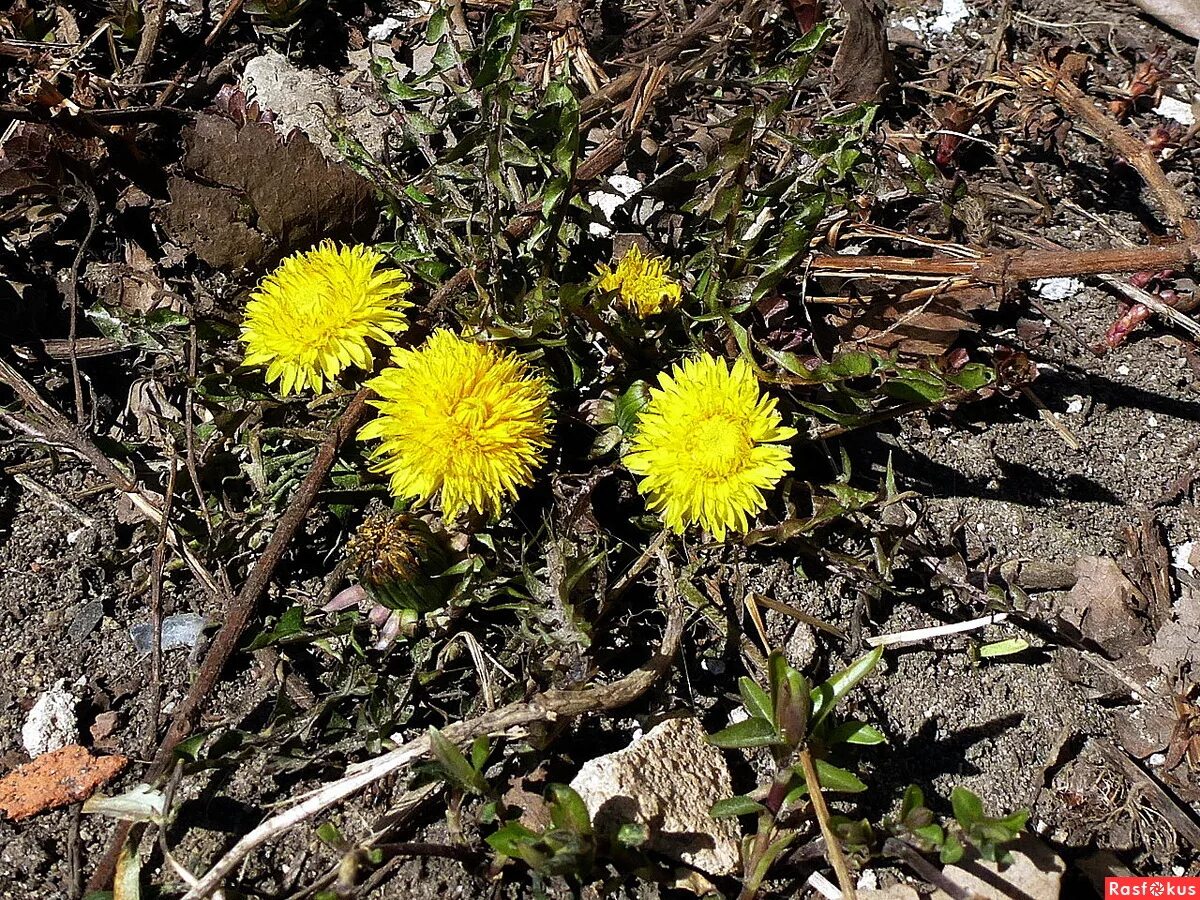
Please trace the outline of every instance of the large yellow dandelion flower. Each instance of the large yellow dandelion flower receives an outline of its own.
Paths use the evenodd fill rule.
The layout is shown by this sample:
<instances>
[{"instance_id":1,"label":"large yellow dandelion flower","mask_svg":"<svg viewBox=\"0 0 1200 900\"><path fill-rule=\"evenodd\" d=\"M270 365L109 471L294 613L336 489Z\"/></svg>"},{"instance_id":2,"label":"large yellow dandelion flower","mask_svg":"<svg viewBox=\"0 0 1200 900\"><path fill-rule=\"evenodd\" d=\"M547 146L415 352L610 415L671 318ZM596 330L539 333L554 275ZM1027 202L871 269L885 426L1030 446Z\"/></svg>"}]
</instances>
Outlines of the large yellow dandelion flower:
<instances>
[{"instance_id":1,"label":"large yellow dandelion flower","mask_svg":"<svg viewBox=\"0 0 1200 900\"><path fill-rule=\"evenodd\" d=\"M662 258L644 256L635 244L627 252L614 270L602 263L598 268L599 279L598 286L602 291L615 292L621 304L642 318L674 308L681 301L681 285L667 275L667 262Z\"/></svg>"},{"instance_id":2,"label":"large yellow dandelion flower","mask_svg":"<svg viewBox=\"0 0 1200 900\"><path fill-rule=\"evenodd\" d=\"M748 365L740 358L729 369L724 360L704 354L659 375L659 388L652 388L624 465L642 478L638 490L649 497L649 508L660 513L671 528L680 533L689 524L698 522L720 542L728 531L747 531L748 516L766 507L763 491L773 488L792 467L790 449L777 443L794 437L795 429L783 427L773 399L763 395Z\"/></svg>"},{"instance_id":3,"label":"large yellow dandelion flower","mask_svg":"<svg viewBox=\"0 0 1200 900\"><path fill-rule=\"evenodd\" d=\"M245 364L267 367L266 382L279 381L283 396L311 387L316 392L350 365L369 370L372 366L372 354L367 338L388 346L395 344L392 336L408 328L403 310L412 305L402 298L412 286L402 273L393 269L376 270L385 256L364 246L340 247L327 240L314 249L292 255L264 280L248 301L241 336L246 345Z\"/></svg>"},{"instance_id":4,"label":"large yellow dandelion flower","mask_svg":"<svg viewBox=\"0 0 1200 900\"><path fill-rule=\"evenodd\" d=\"M393 365L367 383L381 398L372 402L382 413L359 431L360 440L381 439L372 454L374 470L389 476L392 494L427 502L440 493L441 509L449 520L468 509L497 514L505 497L515 496L519 487L528 485L548 443L549 413L549 384L518 358L489 345L468 341L447 330L438 330L418 350L394 349Z\"/></svg>"}]
</instances>

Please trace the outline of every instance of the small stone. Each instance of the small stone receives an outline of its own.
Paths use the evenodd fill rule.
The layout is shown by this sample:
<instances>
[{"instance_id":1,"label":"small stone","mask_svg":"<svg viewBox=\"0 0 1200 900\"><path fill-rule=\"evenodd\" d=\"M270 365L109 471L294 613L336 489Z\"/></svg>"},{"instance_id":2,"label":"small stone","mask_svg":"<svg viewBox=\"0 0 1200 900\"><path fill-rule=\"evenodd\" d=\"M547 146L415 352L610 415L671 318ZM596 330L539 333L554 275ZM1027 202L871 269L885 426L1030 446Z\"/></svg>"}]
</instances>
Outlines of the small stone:
<instances>
[{"instance_id":1,"label":"small stone","mask_svg":"<svg viewBox=\"0 0 1200 900\"><path fill-rule=\"evenodd\" d=\"M1195 124L1196 120L1192 104L1183 101L1169 96L1164 95L1160 100L1154 111L1163 117L1170 119L1183 125L1189 127Z\"/></svg>"},{"instance_id":2,"label":"small stone","mask_svg":"<svg viewBox=\"0 0 1200 900\"><path fill-rule=\"evenodd\" d=\"M22 743L31 758L47 753L78 742L79 736L76 715L76 698L66 687L66 679L59 679L54 686L40 696L30 710L22 727Z\"/></svg>"},{"instance_id":3,"label":"small stone","mask_svg":"<svg viewBox=\"0 0 1200 900\"><path fill-rule=\"evenodd\" d=\"M189 613L169 616L162 621L161 648L163 652L185 648L190 649L195 646L208 622L204 616ZM130 635L139 653L149 656L153 647L153 623L139 623L129 629Z\"/></svg>"},{"instance_id":4,"label":"small stone","mask_svg":"<svg viewBox=\"0 0 1200 900\"><path fill-rule=\"evenodd\" d=\"M103 618L104 613L103 600L92 600L79 607L67 628L67 637L69 641L76 644L80 643L92 633Z\"/></svg>"},{"instance_id":5,"label":"small stone","mask_svg":"<svg viewBox=\"0 0 1200 900\"><path fill-rule=\"evenodd\" d=\"M570 785L582 797L599 831L632 822L645 826L649 831L648 847L669 856L682 860L708 874L728 875L739 867L739 835L735 819L714 820L708 812L713 804L734 794L729 771L721 751L706 742L705 730L695 718L675 718L665 721L622 750L586 762Z\"/></svg>"},{"instance_id":6,"label":"small stone","mask_svg":"<svg viewBox=\"0 0 1200 900\"><path fill-rule=\"evenodd\" d=\"M106 711L97 715L94 723L90 726L89 730L95 744L101 744L107 741L116 729L118 722L118 713L114 711Z\"/></svg>"},{"instance_id":7,"label":"small stone","mask_svg":"<svg viewBox=\"0 0 1200 900\"><path fill-rule=\"evenodd\" d=\"M1041 841L1032 835L1025 835L1009 848L1012 857L1011 862L1003 866L970 855L959 864L945 867L942 872L952 882L986 900L1006 900L1013 897L1021 897L1030 900L1057 900L1060 896L1065 863ZM933 900L949 900L949 895L939 889L932 896Z\"/></svg>"},{"instance_id":8,"label":"small stone","mask_svg":"<svg viewBox=\"0 0 1200 900\"><path fill-rule=\"evenodd\" d=\"M794 668L801 670L807 669L816 654L817 646L814 629L805 623L797 622L791 635L784 646L784 655L789 664Z\"/></svg>"},{"instance_id":9,"label":"small stone","mask_svg":"<svg viewBox=\"0 0 1200 900\"><path fill-rule=\"evenodd\" d=\"M1056 301L1072 298L1084 290L1084 284L1081 280L1073 278L1049 278L1036 280L1033 285L1034 290L1042 297L1047 300Z\"/></svg>"},{"instance_id":10,"label":"small stone","mask_svg":"<svg viewBox=\"0 0 1200 900\"><path fill-rule=\"evenodd\" d=\"M897 883L882 889L858 890L857 895L860 900L920 900L920 895L913 887Z\"/></svg>"}]
</instances>

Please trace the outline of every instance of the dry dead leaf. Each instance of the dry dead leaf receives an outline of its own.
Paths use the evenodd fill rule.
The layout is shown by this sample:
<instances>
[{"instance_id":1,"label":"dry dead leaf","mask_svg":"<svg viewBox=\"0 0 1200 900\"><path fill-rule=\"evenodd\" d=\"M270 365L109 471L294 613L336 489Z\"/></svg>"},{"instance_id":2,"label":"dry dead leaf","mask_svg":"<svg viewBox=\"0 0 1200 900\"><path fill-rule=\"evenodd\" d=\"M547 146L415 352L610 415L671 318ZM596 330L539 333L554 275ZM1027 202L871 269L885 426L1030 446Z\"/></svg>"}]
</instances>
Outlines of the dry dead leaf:
<instances>
[{"instance_id":1,"label":"dry dead leaf","mask_svg":"<svg viewBox=\"0 0 1200 900\"><path fill-rule=\"evenodd\" d=\"M862 306L842 306L831 320L844 341L877 349L886 352L893 350L923 356L944 354L963 332L976 332L980 327L972 315L973 311L997 306L995 294L988 289L964 290L920 300L896 300L891 297Z\"/></svg>"},{"instance_id":2,"label":"dry dead leaf","mask_svg":"<svg viewBox=\"0 0 1200 900\"><path fill-rule=\"evenodd\" d=\"M29 763L20 766L0 779L0 809L10 820L19 821L41 812L86 799L99 787L117 775L129 762L127 757L116 755L94 757L83 747L76 743L39 756Z\"/></svg>"},{"instance_id":3,"label":"dry dead leaf","mask_svg":"<svg viewBox=\"0 0 1200 900\"><path fill-rule=\"evenodd\" d=\"M1078 559L1075 566L1076 584L1067 594L1060 611L1063 618L1075 626L1086 636L1116 656L1122 656L1149 642L1145 619L1136 613L1135 590L1118 563L1111 558L1087 556Z\"/></svg>"},{"instance_id":4,"label":"dry dead leaf","mask_svg":"<svg viewBox=\"0 0 1200 900\"><path fill-rule=\"evenodd\" d=\"M186 152L182 165L189 177L172 177L168 184L171 200L163 213L163 223L170 236L214 267L235 269L271 263L294 250L309 248L322 238L350 237L368 222L376 204L370 184L346 165L328 162L311 142L299 131L282 140L270 125L249 121L240 127L234 121L217 115L203 114L184 133Z\"/></svg>"},{"instance_id":5,"label":"dry dead leaf","mask_svg":"<svg viewBox=\"0 0 1200 900\"><path fill-rule=\"evenodd\" d=\"M846 26L841 45L833 62L834 85L831 92L835 98L856 102L866 102L876 100L883 89L895 81L895 71L886 36L887 20L887 7L879 0L841 0L842 13Z\"/></svg>"}]
</instances>

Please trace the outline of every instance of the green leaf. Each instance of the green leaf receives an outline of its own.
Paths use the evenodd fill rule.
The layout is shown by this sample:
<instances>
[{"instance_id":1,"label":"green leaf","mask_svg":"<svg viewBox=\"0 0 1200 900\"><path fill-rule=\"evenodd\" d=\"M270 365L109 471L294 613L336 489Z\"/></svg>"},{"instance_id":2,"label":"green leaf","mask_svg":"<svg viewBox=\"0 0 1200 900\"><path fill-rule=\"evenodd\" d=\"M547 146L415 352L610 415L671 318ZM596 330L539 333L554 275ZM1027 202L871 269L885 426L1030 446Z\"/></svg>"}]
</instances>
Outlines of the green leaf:
<instances>
[{"instance_id":1,"label":"green leaf","mask_svg":"<svg viewBox=\"0 0 1200 900\"><path fill-rule=\"evenodd\" d=\"M920 787L914 784L910 784L905 791L901 803L899 818L901 822L906 822L915 809L925 807L925 800L923 792Z\"/></svg>"},{"instance_id":2,"label":"green leaf","mask_svg":"<svg viewBox=\"0 0 1200 900\"><path fill-rule=\"evenodd\" d=\"M936 823L930 823L923 826L909 828L913 834L925 841L933 847L942 847L946 839L946 835L942 826Z\"/></svg>"},{"instance_id":3,"label":"green leaf","mask_svg":"<svg viewBox=\"0 0 1200 900\"><path fill-rule=\"evenodd\" d=\"M974 825L984 820L985 816L981 799L971 791L961 786L955 786L952 792L951 801L954 817L963 828L968 830Z\"/></svg>"},{"instance_id":4,"label":"green leaf","mask_svg":"<svg viewBox=\"0 0 1200 900\"><path fill-rule=\"evenodd\" d=\"M927 403L935 403L944 399L948 393L946 383L934 373L919 369L903 369L898 371L881 386L886 395L906 402Z\"/></svg>"},{"instance_id":5,"label":"green leaf","mask_svg":"<svg viewBox=\"0 0 1200 900\"><path fill-rule=\"evenodd\" d=\"M438 43L441 39L449 30L447 9L443 6L439 6L430 16L426 27L425 42L431 45Z\"/></svg>"},{"instance_id":6,"label":"green leaf","mask_svg":"<svg viewBox=\"0 0 1200 900\"><path fill-rule=\"evenodd\" d=\"M847 351L839 354L828 364L820 367L817 371L823 381L845 380L868 376L876 370L877 359L873 354L863 351Z\"/></svg>"},{"instance_id":7,"label":"green leaf","mask_svg":"<svg viewBox=\"0 0 1200 900\"><path fill-rule=\"evenodd\" d=\"M402 128L420 136L427 136L439 133L443 130L443 126L427 115L413 109L409 109L404 112L401 122Z\"/></svg>"},{"instance_id":8,"label":"green leaf","mask_svg":"<svg viewBox=\"0 0 1200 900\"><path fill-rule=\"evenodd\" d=\"M1009 830L1014 837L1026 828L1030 812L1026 809L1018 809L1007 816L993 821L997 824Z\"/></svg>"},{"instance_id":9,"label":"green leaf","mask_svg":"<svg viewBox=\"0 0 1200 900\"><path fill-rule=\"evenodd\" d=\"M1021 638L1013 638L991 643L980 646L977 652L980 658L996 658L1020 653L1029 648L1029 643Z\"/></svg>"},{"instance_id":10,"label":"green leaf","mask_svg":"<svg viewBox=\"0 0 1200 900\"><path fill-rule=\"evenodd\" d=\"M964 366L956 372L944 376L946 380L964 390L975 391L995 381L995 372L991 367L977 363L972 363Z\"/></svg>"},{"instance_id":11,"label":"green leaf","mask_svg":"<svg viewBox=\"0 0 1200 900\"><path fill-rule=\"evenodd\" d=\"M752 717L756 717L769 721L772 716L772 707L770 699L766 692L751 678L742 676L738 682L739 691L745 707Z\"/></svg>"},{"instance_id":12,"label":"green leaf","mask_svg":"<svg viewBox=\"0 0 1200 900\"><path fill-rule=\"evenodd\" d=\"M858 776L847 770L836 766L824 760L815 759L815 765L821 790L844 793L858 793L867 790L867 785Z\"/></svg>"},{"instance_id":13,"label":"green leaf","mask_svg":"<svg viewBox=\"0 0 1200 900\"><path fill-rule=\"evenodd\" d=\"M739 795L719 801L710 808L710 815L716 819L761 813L765 808L762 804L745 795Z\"/></svg>"},{"instance_id":14,"label":"green leaf","mask_svg":"<svg viewBox=\"0 0 1200 900\"><path fill-rule=\"evenodd\" d=\"M615 423L624 434L631 434L635 430L638 419L642 411L650 399L650 387L644 380L639 380L632 383L616 400L614 405Z\"/></svg>"},{"instance_id":15,"label":"green leaf","mask_svg":"<svg viewBox=\"0 0 1200 900\"><path fill-rule=\"evenodd\" d=\"M804 741L807 731L811 706L809 682L802 674L789 665L785 668L783 681L779 686L778 693L775 699L775 724L785 744L792 747L798 746Z\"/></svg>"},{"instance_id":16,"label":"green leaf","mask_svg":"<svg viewBox=\"0 0 1200 900\"><path fill-rule=\"evenodd\" d=\"M551 817L554 826L581 835L590 835L592 831L591 817L584 802L578 793L569 786L561 784L551 784L547 790Z\"/></svg>"},{"instance_id":17,"label":"green leaf","mask_svg":"<svg viewBox=\"0 0 1200 900\"><path fill-rule=\"evenodd\" d=\"M771 721L756 717L751 717L728 727L706 738L709 744L725 749L748 748L770 746L780 742L780 736Z\"/></svg>"},{"instance_id":18,"label":"green leaf","mask_svg":"<svg viewBox=\"0 0 1200 900\"><path fill-rule=\"evenodd\" d=\"M521 853L523 845L537 840L539 836L530 829L517 822L509 822L495 832L485 838L486 841L493 850L502 856L513 858L522 858Z\"/></svg>"},{"instance_id":19,"label":"green leaf","mask_svg":"<svg viewBox=\"0 0 1200 900\"><path fill-rule=\"evenodd\" d=\"M271 632L258 634L246 649L249 651L260 649L302 632L304 628L305 611L301 606L292 606L283 613Z\"/></svg>"},{"instance_id":20,"label":"green leaf","mask_svg":"<svg viewBox=\"0 0 1200 900\"><path fill-rule=\"evenodd\" d=\"M478 773L482 773L485 765L490 754L490 741L486 735L482 735L473 742L471 749L471 766Z\"/></svg>"},{"instance_id":21,"label":"green leaf","mask_svg":"<svg viewBox=\"0 0 1200 900\"><path fill-rule=\"evenodd\" d=\"M940 857L940 861L945 865L955 864L961 860L964 854L964 850L963 846L957 837L953 833L945 836L945 839L941 846Z\"/></svg>"},{"instance_id":22,"label":"green leaf","mask_svg":"<svg viewBox=\"0 0 1200 900\"><path fill-rule=\"evenodd\" d=\"M204 743L210 735L208 731L190 737L176 745L174 753L181 758L195 762L198 760L199 753Z\"/></svg>"},{"instance_id":23,"label":"green leaf","mask_svg":"<svg viewBox=\"0 0 1200 900\"><path fill-rule=\"evenodd\" d=\"M831 677L812 691L812 727L816 727L851 690L877 666L883 654L883 648L880 647L862 656L847 667Z\"/></svg>"},{"instance_id":24,"label":"green leaf","mask_svg":"<svg viewBox=\"0 0 1200 900\"><path fill-rule=\"evenodd\" d=\"M317 838L327 845L335 849L339 849L345 845L345 841L338 827L333 823L328 821L321 824L315 831Z\"/></svg>"},{"instance_id":25,"label":"green leaf","mask_svg":"<svg viewBox=\"0 0 1200 900\"><path fill-rule=\"evenodd\" d=\"M830 732L828 742L831 746L842 743L864 746L872 746L886 742L886 737L874 727L862 721L852 719L841 723Z\"/></svg>"},{"instance_id":26,"label":"green leaf","mask_svg":"<svg viewBox=\"0 0 1200 900\"><path fill-rule=\"evenodd\" d=\"M616 834L616 840L620 845L630 848L638 848L645 844L649 837L648 829L640 823L629 822L621 825Z\"/></svg>"},{"instance_id":27,"label":"green leaf","mask_svg":"<svg viewBox=\"0 0 1200 900\"><path fill-rule=\"evenodd\" d=\"M436 728L431 726L428 731L431 753L448 779L458 787L470 793L482 793L486 791L486 785L478 772L471 765L458 747L450 741Z\"/></svg>"}]
</instances>

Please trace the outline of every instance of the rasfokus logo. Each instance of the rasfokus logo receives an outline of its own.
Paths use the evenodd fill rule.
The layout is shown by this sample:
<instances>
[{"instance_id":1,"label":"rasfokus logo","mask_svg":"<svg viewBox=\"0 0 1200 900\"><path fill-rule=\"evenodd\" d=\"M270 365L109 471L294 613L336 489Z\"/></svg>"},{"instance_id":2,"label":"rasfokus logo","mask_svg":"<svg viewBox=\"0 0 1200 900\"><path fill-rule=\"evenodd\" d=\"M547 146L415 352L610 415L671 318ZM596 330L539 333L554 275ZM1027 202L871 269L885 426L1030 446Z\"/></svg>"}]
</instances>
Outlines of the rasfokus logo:
<instances>
[{"instance_id":1,"label":"rasfokus logo","mask_svg":"<svg viewBox=\"0 0 1200 900\"><path fill-rule=\"evenodd\" d=\"M1105 879L1105 889L1104 894L1106 898L1173 898L1200 897L1200 877L1110 877Z\"/></svg>"}]
</instances>

